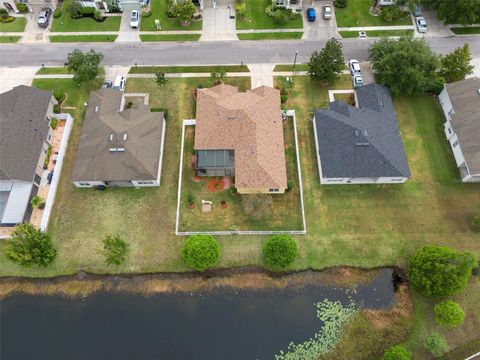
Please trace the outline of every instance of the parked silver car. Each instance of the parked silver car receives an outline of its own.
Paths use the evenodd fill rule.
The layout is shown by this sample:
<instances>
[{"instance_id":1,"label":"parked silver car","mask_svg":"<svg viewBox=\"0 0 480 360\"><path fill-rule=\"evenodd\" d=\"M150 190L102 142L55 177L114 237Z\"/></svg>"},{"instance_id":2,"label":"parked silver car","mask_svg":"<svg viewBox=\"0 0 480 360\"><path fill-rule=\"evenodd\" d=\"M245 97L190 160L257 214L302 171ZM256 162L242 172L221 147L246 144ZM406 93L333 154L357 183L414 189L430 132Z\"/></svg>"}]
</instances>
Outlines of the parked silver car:
<instances>
[{"instance_id":1,"label":"parked silver car","mask_svg":"<svg viewBox=\"0 0 480 360\"><path fill-rule=\"evenodd\" d=\"M426 33L427 31L427 25L425 19L422 17L417 17L416 20L416 26L419 33Z\"/></svg>"},{"instance_id":2,"label":"parked silver car","mask_svg":"<svg viewBox=\"0 0 480 360\"><path fill-rule=\"evenodd\" d=\"M40 28L47 28L48 26L51 13L51 9L47 8L42 8L38 16L37 22Z\"/></svg>"}]
</instances>

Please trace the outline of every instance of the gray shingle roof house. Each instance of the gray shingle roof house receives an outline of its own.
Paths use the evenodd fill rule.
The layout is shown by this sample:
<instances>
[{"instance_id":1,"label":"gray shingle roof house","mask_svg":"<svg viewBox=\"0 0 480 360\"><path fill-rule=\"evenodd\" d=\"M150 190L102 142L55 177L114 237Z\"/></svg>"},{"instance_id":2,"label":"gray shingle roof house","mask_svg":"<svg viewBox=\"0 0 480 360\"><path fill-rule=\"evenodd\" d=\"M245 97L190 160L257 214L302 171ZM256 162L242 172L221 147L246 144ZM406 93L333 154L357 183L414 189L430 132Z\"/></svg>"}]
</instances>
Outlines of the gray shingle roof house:
<instances>
[{"instance_id":1,"label":"gray shingle roof house","mask_svg":"<svg viewBox=\"0 0 480 360\"><path fill-rule=\"evenodd\" d=\"M446 85L439 96L439 100L445 115L446 119L444 126L445 134L451 146L463 182L480 182L480 78L475 77Z\"/></svg>"},{"instance_id":2,"label":"gray shingle roof house","mask_svg":"<svg viewBox=\"0 0 480 360\"><path fill-rule=\"evenodd\" d=\"M341 101L335 101L331 103L329 109L316 110L313 121L320 179L322 184L359 184L404 183L411 175L397 123L396 115L388 88L378 84L370 84L356 90L358 107L350 106Z\"/></svg>"},{"instance_id":3,"label":"gray shingle roof house","mask_svg":"<svg viewBox=\"0 0 480 360\"><path fill-rule=\"evenodd\" d=\"M48 150L53 132L50 127L50 120L53 114L53 106L57 103L50 92L27 86L21 85L0 95L0 218L2 226L10 226L23 222L28 217L29 203L32 196L37 192L43 170L43 163Z\"/></svg>"},{"instance_id":4,"label":"gray shingle roof house","mask_svg":"<svg viewBox=\"0 0 480 360\"><path fill-rule=\"evenodd\" d=\"M109 89L100 89L90 93L71 180L78 187L111 186L131 186L140 187L160 185L160 180L165 134L165 121L163 112L150 112L148 105L140 104L124 110L125 99L122 92Z\"/></svg>"}]
</instances>

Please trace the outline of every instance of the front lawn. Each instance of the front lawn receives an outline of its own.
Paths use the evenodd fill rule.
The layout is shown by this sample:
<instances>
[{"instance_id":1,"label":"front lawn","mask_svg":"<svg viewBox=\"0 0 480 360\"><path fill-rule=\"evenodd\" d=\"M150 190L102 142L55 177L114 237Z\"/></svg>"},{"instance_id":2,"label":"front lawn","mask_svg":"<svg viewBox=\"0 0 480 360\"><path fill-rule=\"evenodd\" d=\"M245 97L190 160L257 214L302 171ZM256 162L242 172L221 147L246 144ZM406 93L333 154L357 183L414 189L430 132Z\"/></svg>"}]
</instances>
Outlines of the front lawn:
<instances>
[{"instance_id":1,"label":"front lawn","mask_svg":"<svg viewBox=\"0 0 480 360\"><path fill-rule=\"evenodd\" d=\"M182 26L180 19L176 18L168 18L166 15L170 1L164 0L152 0L150 4L152 14L147 17L142 17L140 27L140 31L152 31L157 30L155 25L155 21L157 18L160 22L161 30L202 30L202 21L193 21L187 26Z\"/></svg>"},{"instance_id":2,"label":"front lawn","mask_svg":"<svg viewBox=\"0 0 480 360\"><path fill-rule=\"evenodd\" d=\"M384 37L405 36L409 36L413 35L414 31L415 30L374 30L370 31L366 31L367 38L368 37ZM358 38L359 36L359 32L357 31L339 31L340 34L342 38Z\"/></svg>"},{"instance_id":3,"label":"front lawn","mask_svg":"<svg viewBox=\"0 0 480 360\"><path fill-rule=\"evenodd\" d=\"M105 31L118 31L120 27L121 16L111 16L107 17L105 21L101 22L97 22L92 18L87 17L78 19L72 19L68 13L62 5L62 12L60 18L53 18L52 26L50 32L82 32Z\"/></svg>"},{"instance_id":4,"label":"front lawn","mask_svg":"<svg viewBox=\"0 0 480 360\"><path fill-rule=\"evenodd\" d=\"M301 15L294 20L290 20L285 24L278 24L270 17L265 14L265 10L267 6L271 5L272 1L270 0L245 0L246 14L243 19L237 16L236 21L236 26L237 30L252 29L282 29L284 28L303 29L303 19Z\"/></svg>"},{"instance_id":5,"label":"front lawn","mask_svg":"<svg viewBox=\"0 0 480 360\"><path fill-rule=\"evenodd\" d=\"M411 20L410 13L405 13L403 18L389 22L384 21L381 16L372 16L369 11L372 4L372 0L356 0L352 1L348 1L348 6L342 9L335 8L337 27L350 27L373 26L386 26L409 25L413 25Z\"/></svg>"},{"instance_id":6,"label":"front lawn","mask_svg":"<svg viewBox=\"0 0 480 360\"><path fill-rule=\"evenodd\" d=\"M451 29L455 34L460 35L476 34L480 34L480 27L460 27L455 28L451 28Z\"/></svg>"},{"instance_id":7,"label":"front lawn","mask_svg":"<svg viewBox=\"0 0 480 360\"><path fill-rule=\"evenodd\" d=\"M0 32L23 32L25 28L26 24L26 18L24 17L15 17L15 21L8 23L1 23L0 21Z\"/></svg>"},{"instance_id":8,"label":"front lawn","mask_svg":"<svg viewBox=\"0 0 480 360\"><path fill-rule=\"evenodd\" d=\"M185 132L185 141L183 163L182 188L180 206L179 232L202 231L229 231L233 230L246 231L254 230L259 231L270 230L274 231L293 230L303 230L301 211L300 193L296 162L294 130L293 120L289 119L284 126L285 146L285 152L287 164L287 177L293 186L291 191L284 194L266 195L271 197L273 202L271 212L256 219L245 211L242 205L242 200L246 195L236 194L232 188L216 192L212 192L207 189L207 182L217 180L213 177L200 181L194 181L195 173L192 163L194 136L194 126L187 126ZM213 201L212 212L202 212L201 205L202 200ZM195 199L196 207L192 209L188 208L188 200L191 195ZM221 201L226 201L226 208L222 208Z\"/></svg>"},{"instance_id":9,"label":"front lawn","mask_svg":"<svg viewBox=\"0 0 480 360\"><path fill-rule=\"evenodd\" d=\"M62 35L58 35L56 36L49 36L50 42L58 42L62 43L67 42L74 42L78 43L83 42L114 42L118 35Z\"/></svg>"},{"instance_id":10,"label":"front lawn","mask_svg":"<svg viewBox=\"0 0 480 360\"><path fill-rule=\"evenodd\" d=\"M304 32L267 32L265 33L241 33L237 35L240 40L274 40L295 39L301 39Z\"/></svg>"}]
</instances>

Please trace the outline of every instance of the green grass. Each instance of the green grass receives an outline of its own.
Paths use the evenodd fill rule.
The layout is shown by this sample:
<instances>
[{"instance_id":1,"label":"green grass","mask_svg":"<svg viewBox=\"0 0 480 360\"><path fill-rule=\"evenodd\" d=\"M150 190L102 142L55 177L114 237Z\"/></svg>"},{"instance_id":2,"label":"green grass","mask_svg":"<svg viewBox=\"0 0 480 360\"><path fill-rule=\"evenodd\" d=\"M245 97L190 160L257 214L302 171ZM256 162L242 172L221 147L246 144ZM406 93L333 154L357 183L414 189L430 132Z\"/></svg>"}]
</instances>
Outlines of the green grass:
<instances>
[{"instance_id":1,"label":"green grass","mask_svg":"<svg viewBox=\"0 0 480 360\"><path fill-rule=\"evenodd\" d=\"M271 32L269 33L251 33L237 34L238 38L241 40L273 40L296 39L301 39L303 32Z\"/></svg>"},{"instance_id":2,"label":"green grass","mask_svg":"<svg viewBox=\"0 0 480 360\"><path fill-rule=\"evenodd\" d=\"M280 65L276 65L274 69L274 72L289 71L293 71L293 64L282 64ZM306 64L296 64L295 67L295 71L308 71L308 65Z\"/></svg>"},{"instance_id":3,"label":"green grass","mask_svg":"<svg viewBox=\"0 0 480 360\"><path fill-rule=\"evenodd\" d=\"M216 71L223 70L227 72L249 72L248 66L244 65L219 65L215 66L146 66L132 67L129 72L129 74L134 74L155 73L159 72L166 73L206 73L210 74L211 72Z\"/></svg>"},{"instance_id":4,"label":"green grass","mask_svg":"<svg viewBox=\"0 0 480 360\"><path fill-rule=\"evenodd\" d=\"M280 25L274 22L273 19L265 14L266 7L272 3L271 0L245 0L246 8L246 14L244 19L238 18L236 20L236 26L237 30L254 29L281 29L286 28L299 29L303 29L303 20L301 16L294 20L289 21L285 24Z\"/></svg>"},{"instance_id":5,"label":"green grass","mask_svg":"<svg viewBox=\"0 0 480 360\"><path fill-rule=\"evenodd\" d=\"M173 19L165 17L168 10L168 3L171 1L163 0L151 0L151 8L152 14L148 17L142 17L140 26L140 30L145 31L151 31L156 30L155 23L156 19L160 20L161 30L202 30L202 21L191 21L190 25L186 26L182 26L180 19Z\"/></svg>"},{"instance_id":6,"label":"green grass","mask_svg":"<svg viewBox=\"0 0 480 360\"><path fill-rule=\"evenodd\" d=\"M18 40L22 37L18 36L0 36L0 43L14 43L18 42Z\"/></svg>"},{"instance_id":7,"label":"green grass","mask_svg":"<svg viewBox=\"0 0 480 360\"><path fill-rule=\"evenodd\" d=\"M49 36L50 42L79 42L77 43L84 42L114 42L117 37L117 35L68 35L62 36L64 35L60 35L56 36Z\"/></svg>"},{"instance_id":8,"label":"green grass","mask_svg":"<svg viewBox=\"0 0 480 360\"><path fill-rule=\"evenodd\" d=\"M24 17L15 17L15 21L8 23L1 23L0 21L0 32L23 32L25 28L26 24L26 18Z\"/></svg>"},{"instance_id":9,"label":"green grass","mask_svg":"<svg viewBox=\"0 0 480 360\"><path fill-rule=\"evenodd\" d=\"M396 36L408 36L413 35L414 31L415 30L375 30L371 31L366 31L367 36L370 37L382 37L389 36L387 37ZM356 38L360 35L358 31L339 31L340 35L344 38Z\"/></svg>"},{"instance_id":10,"label":"green grass","mask_svg":"<svg viewBox=\"0 0 480 360\"><path fill-rule=\"evenodd\" d=\"M70 74L68 68L64 67L42 67L44 68L40 68L37 72L36 75L42 75L61 74Z\"/></svg>"},{"instance_id":11,"label":"green grass","mask_svg":"<svg viewBox=\"0 0 480 360\"><path fill-rule=\"evenodd\" d=\"M374 16L370 14L369 10L372 4L372 0L355 0L353 1L348 1L348 6L342 9L335 8L337 25L339 27L348 27L371 26L385 26L408 25L412 25L410 14L404 16L404 18L388 22L384 21L381 16Z\"/></svg>"},{"instance_id":12,"label":"green grass","mask_svg":"<svg viewBox=\"0 0 480 360\"><path fill-rule=\"evenodd\" d=\"M454 33L458 35L469 34L480 34L480 27L468 27L464 28L451 28L451 29Z\"/></svg>"},{"instance_id":13,"label":"green grass","mask_svg":"<svg viewBox=\"0 0 480 360\"><path fill-rule=\"evenodd\" d=\"M116 16L108 17L105 21L101 22L97 22L92 18L88 18L72 19L65 9L64 10L62 4L62 15L58 18L53 18L53 21L50 32L78 32L101 31L118 31L120 27L121 16Z\"/></svg>"},{"instance_id":14,"label":"green grass","mask_svg":"<svg viewBox=\"0 0 480 360\"><path fill-rule=\"evenodd\" d=\"M162 35L150 34L146 34L144 35L140 35L140 37L141 41L145 42L166 41L198 41L201 35L199 34L174 34Z\"/></svg>"},{"instance_id":15,"label":"green grass","mask_svg":"<svg viewBox=\"0 0 480 360\"><path fill-rule=\"evenodd\" d=\"M195 172L191 165L192 159L194 136L194 127L190 126L186 127L182 182L182 191L180 205L179 231L200 231L259 230L302 230L301 206L296 161L293 119L284 126L285 142L285 152L287 164L287 177L293 184L292 190L284 194L271 195L273 202L272 211L265 216L255 220L242 209L242 195L235 194L229 189L213 193L209 192L206 188L207 181L193 182ZM200 203L203 198L213 202L212 211L207 213L202 212ZM196 198L196 206L193 210L187 207L189 194ZM221 208L221 201L226 201L228 207L225 209Z\"/></svg>"}]
</instances>

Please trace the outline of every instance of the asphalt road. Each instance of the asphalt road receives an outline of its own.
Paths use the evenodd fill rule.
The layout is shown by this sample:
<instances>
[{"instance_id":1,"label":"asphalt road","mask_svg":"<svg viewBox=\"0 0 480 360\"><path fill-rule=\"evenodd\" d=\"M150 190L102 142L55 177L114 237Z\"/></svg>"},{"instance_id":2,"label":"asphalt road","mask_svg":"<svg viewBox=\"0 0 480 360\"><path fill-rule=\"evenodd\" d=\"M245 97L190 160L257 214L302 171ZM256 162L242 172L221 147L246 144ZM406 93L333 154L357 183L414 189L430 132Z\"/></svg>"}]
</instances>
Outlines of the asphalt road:
<instances>
[{"instance_id":1,"label":"asphalt road","mask_svg":"<svg viewBox=\"0 0 480 360\"><path fill-rule=\"evenodd\" d=\"M93 49L104 53L104 65L159 65L222 64L259 63L293 63L295 51L299 51L297 62L307 62L313 50L319 50L325 45L325 41L296 41L267 41L203 42L170 42L127 44L116 43L100 44L50 44L20 45L14 44L0 45L0 66L8 66L63 65L69 52L76 48L84 50ZM480 38L473 36L468 37L426 38L433 50L439 53L447 53L460 46L466 42L470 44L474 58L480 58ZM368 59L368 49L375 40L369 39L342 39L345 59L356 58L361 61Z\"/></svg>"}]
</instances>

